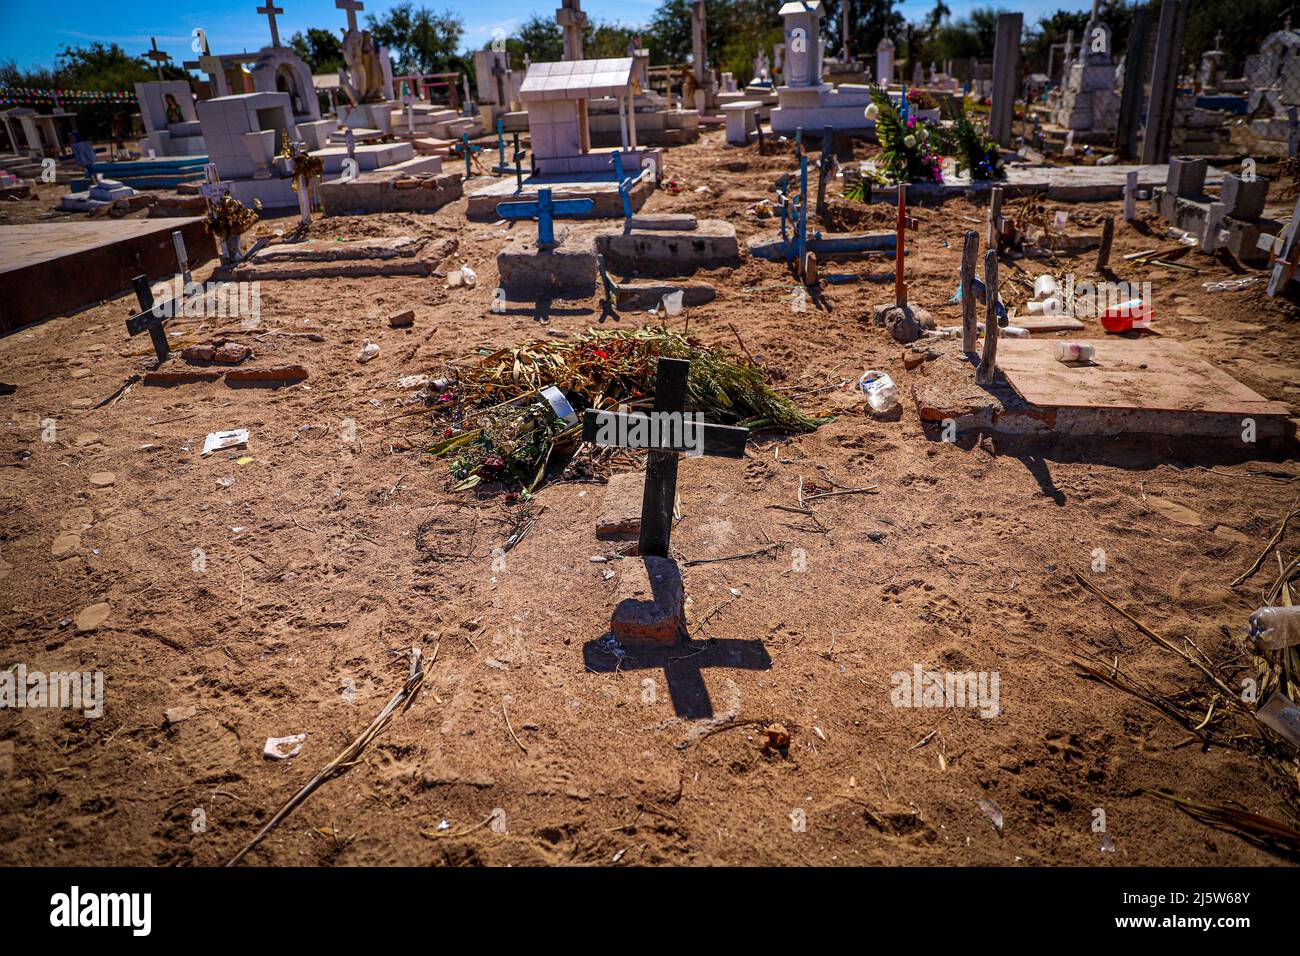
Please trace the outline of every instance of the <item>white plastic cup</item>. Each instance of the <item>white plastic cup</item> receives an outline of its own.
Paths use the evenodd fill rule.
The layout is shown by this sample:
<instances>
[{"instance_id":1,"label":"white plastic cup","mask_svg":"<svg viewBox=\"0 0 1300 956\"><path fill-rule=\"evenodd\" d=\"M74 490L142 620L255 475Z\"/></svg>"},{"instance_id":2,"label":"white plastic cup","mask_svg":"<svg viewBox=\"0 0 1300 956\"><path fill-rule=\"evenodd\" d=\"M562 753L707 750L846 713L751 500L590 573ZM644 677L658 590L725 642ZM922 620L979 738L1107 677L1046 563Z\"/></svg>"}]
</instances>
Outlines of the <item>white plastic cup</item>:
<instances>
[{"instance_id":1,"label":"white plastic cup","mask_svg":"<svg viewBox=\"0 0 1300 956\"><path fill-rule=\"evenodd\" d=\"M1060 341L1055 344L1055 356L1057 361L1065 363L1092 361L1095 356L1095 348L1092 344L1068 341Z\"/></svg>"}]
</instances>

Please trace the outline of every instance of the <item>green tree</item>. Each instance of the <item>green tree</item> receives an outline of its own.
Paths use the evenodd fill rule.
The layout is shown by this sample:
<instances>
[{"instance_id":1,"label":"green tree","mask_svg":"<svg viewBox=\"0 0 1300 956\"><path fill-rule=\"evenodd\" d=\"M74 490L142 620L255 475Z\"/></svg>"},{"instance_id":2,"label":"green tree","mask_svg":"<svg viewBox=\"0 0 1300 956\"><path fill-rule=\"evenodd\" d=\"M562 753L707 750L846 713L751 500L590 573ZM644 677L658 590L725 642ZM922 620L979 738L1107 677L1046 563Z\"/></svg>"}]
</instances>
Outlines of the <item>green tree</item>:
<instances>
[{"instance_id":1,"label":"green tree","mask_svg":"<svg viewBox=\"0 0 1300 956\"><path fill-rule=\"evenodd\" d=\"M945 22L937 29L930 44L929 54L933 60L964 60L974 57L988 60L993 56L998 16L1007 11L990 7L973 8L967 16L959 20Z\"/></svg>"},{"instance_id":2,"label":"green tree","mask_svg":"<svg viewBox=\"0 0 1300 956\"><path fill-rule=\"evenodd\" d=\"M535 14L518 30L518 39L513 38L507 39L507 49L511 54L513 63L515 55L521 58L525 52L533 62L556 62L563 58L563 35L560 27L553 18Z\"/></svg>"},{"instance_id":3,"label":"green tree","mask_svg":"<svg viewBox=\"0 0 1300 956\"><path fill-rule=\"evenodd\" d=\"M298 56L306 62L315 74L332 74L344 66L344 61L340 36L330 31L311 27L305 33L297 32L290 39L289 45Z\"/></svg>"},{"instance_id":4,"label":"green tree","mask_svg":"<svg viewBox=\"0 0 1300 956\"><path fill-rule=\"evenodd\" d=\"M781 20L777 13L780 4L764 0L705 0L706 32L706 47L709 64L720 72L731 72L741 85L753 78L753 62L761 48L771 60L773 45L782 41L783 35ZM653 15L643 37L643 45L650 51L653 64L685 64L693 53L690 0L665 0Z\"/></svg>"},{"instance_id":5,"label":"green tree","mask_svg":"<svg viewBox=\"0 0 1300 956\"><path fill-rule=\"evenodd\" d=\"M367 16L367 26L377 43L388 48L396 61L399 72L447 72L466 68L465 58L460 55L460 44L464 31L463 20L450 9L437 14L423 6L417 9L409 1L393 7L383 17Z\"/></svg>"}]
</instances>

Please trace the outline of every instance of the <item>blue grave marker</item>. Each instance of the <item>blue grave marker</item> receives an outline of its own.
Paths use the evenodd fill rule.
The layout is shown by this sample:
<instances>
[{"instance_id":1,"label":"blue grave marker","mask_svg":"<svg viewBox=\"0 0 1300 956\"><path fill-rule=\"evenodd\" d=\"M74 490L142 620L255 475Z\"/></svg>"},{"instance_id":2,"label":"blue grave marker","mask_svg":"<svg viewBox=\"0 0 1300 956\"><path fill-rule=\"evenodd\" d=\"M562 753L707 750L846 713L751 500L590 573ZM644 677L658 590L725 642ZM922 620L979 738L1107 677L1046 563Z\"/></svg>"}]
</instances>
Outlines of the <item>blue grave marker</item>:
<instances>
[{"instance_id":1,"label":"blue grave marker","mask_svg":"<svg viewBox=\"0 0 1300 956\"><path fill-rule=\"evenodd\" d=\"M554 234L554 217L577 217L594 209L594 201L590 199L576 199L553 201L551 189L539 189L536 201L519 201L499 203L496 208L498 215L505 219L516 220L536 218L538 223L538 237L537 244L539 248L550 248L556 245Z\"/></svg>"},{"instance_id":2,"label":"blue grave marker","mask_svg":"<svg viewBox=\"0 0 1300 956\"><path fill-rule=\"evenodd\" d=\"M466 181L472 177L471 159L473 153L481 151L482 147L469 144L469 136L467 132L462 134L461 141L461 150L464 154L466 166L466 171L465 175Z\"/></svg>"},{"instance_id":3,"label":"blue grave marker","mask_svg":"<svg viewBox=\"0 0 1300 956\"><path fill-rule=\"evenodd\" d=\"M614 151L613 156L613 163L615 171L615 177L626 221L632 218L632 211L630 197L630 190L633 180L626 177L623 164L621 151Z\"/></svg>"}]
</instances>

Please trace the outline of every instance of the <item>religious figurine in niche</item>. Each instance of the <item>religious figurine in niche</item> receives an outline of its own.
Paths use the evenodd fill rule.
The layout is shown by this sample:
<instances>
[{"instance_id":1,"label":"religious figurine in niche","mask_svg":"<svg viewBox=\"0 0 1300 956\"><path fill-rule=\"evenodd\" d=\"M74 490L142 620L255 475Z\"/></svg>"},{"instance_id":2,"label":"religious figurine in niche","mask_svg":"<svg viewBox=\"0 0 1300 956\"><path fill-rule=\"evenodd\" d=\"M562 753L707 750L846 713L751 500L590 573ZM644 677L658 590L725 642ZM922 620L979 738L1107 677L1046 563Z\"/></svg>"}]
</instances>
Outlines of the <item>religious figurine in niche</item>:
<instances>
[{"instance_id":1,"label":"religious figurine in niche","mask_svg":"<svg viewBox=\"0 0 1300 956\"><path fill-rule=\"evenodd\" d=\"M165 105L165 113L167 124L176 124L184 122L184 117L178 102L173 95L169 93L164 95Z\"/></svg>"},{"instance_id":2,"label":"religious figurine in niche","mask_svg":"<svg viewBox=\"0 0 1300 956\"><path fill-rule=\"evenodd\" d=\"M377 46L369 31L346 31L343 41L343 50L346 69L340 71L344 92L354 104L377 102L382 98L384 79Z\"/></svg>"}]
</instances>

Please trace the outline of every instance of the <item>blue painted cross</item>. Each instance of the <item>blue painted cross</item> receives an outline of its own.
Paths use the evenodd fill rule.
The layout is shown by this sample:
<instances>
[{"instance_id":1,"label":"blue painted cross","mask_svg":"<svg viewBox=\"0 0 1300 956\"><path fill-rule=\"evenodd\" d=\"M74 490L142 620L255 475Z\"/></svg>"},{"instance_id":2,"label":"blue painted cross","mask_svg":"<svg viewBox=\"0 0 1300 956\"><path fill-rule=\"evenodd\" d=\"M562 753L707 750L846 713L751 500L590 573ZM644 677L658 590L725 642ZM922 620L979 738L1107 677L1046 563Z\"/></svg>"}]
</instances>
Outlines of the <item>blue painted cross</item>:
<instances>
[{"instance_id":1,"label":"blue painted cross","mask_svg":"<svg viewBox=\"0 0 1300 956\"><path fill-rule=\"evenodd\" d=\"M519 201L499 203L496 208L498 215L505 219L518 220L536 218L538 222L538 236L537 245L539 249L553 248L556 244L554 233L554 218L561 216L579 216L594 209L593 199L576 199L553 201L551 189L539 189L536 201Z\"/></svg>"},{"instance_id":2,"label":"blue painted cross","mask_svg":"<svg viewBox=\"0 0 1300 956\"><path fill-rule=\"evenodd\" d=\"M630 191L635 178L626 177L622 159L622 152L616 150L613 154L613 164L615 171L615 178L622 203L625 220L630 222L633 213L631 208Z\"/></svg>"},{"instance_id":3,"label":"blue painted cross","mask_svg":"<svg viewBox=\"0 0 1300 956\"><path fill-rule=\"evenodd\" d=\"M481 151L482 147L470 144L468 132L462 134L460 148L465 158L466 167L465 180L472 178L472 171L471 164L472 154Z\"/></svg>"},{"instance_id":4,"label":"blue painted cross","mask_svg":"<svg viewBox=\"0 0 1300 956\"><path fill-rule=\"evenodd\" d=\"M496 125L499 159L499 167L505 167L505 146L503 117L498 116L496 120Z\"/></svg>"}]
</instances>

